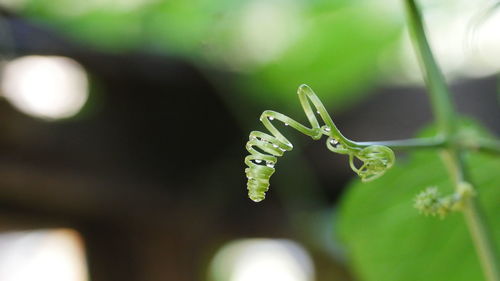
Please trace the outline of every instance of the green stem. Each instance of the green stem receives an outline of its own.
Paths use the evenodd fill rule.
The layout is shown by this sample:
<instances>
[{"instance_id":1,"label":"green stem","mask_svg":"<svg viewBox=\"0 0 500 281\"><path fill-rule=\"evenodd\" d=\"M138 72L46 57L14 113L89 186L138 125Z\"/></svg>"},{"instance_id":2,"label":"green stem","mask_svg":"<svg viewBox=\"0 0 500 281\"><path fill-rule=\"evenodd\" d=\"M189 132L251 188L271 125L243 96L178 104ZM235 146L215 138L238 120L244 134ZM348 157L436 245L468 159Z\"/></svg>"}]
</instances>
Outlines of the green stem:
<instances>
[{"instance_id":1,"label":"green stem","mask_svg":"<svg viewBox=\"0 0 500 281\"><path fill-rule=\"evenodd\" d=\"M379 145L386 146L394 150L406 150L428 148L443 148L446 144L444 137L435 136L437 137L424 138L420 138L400 140L379 141L365 142L356 142L355 141L356 145L364 147L374 145Z\"/></svg>"},{"instance_id":2,"label":"green stem","mask_svg":"<svg viewBox=\"0 0 500 281\"><path fill-rule=\"evenodd\" d=\"M386 146L394 150L428 149L445 148L449 146L449 141L442 134L437 136L426 138L418 138L398 140L379 141L357 142L352 142L358 147L365 147L373 145L379 145ZM500 154L500 141L496 139L486 138L479 138L476 143L471 144L459 142L455 143L456 148L462 150L467 150L478 151L491 154Z\"/></svg>"},{"instance_id":3,"label":"green stem","mask_svg":"<svg viewBox=\"0 0 500 281\"><path fill-rule=\"evenodd\" d=\"M474 198L470 198L467 203L467 206L464 210L464 216L477 252L485 275L487 280L494 281L500 281L498 267L496 263L496 259L490 237L488 237L488 232L481 216Z\"/></svg>"},{"instance_id":4,"label":"green stem","mask_svg":"<svg viewBox=\"0 0 500 281\"><path fill-rule=\"evenodd\" d=\"M495 247L487 230L484 220L478 207L474 196L467 198L462 211L473 242L475 246L486 280L493 281L500 281L500 273L497 266L497 261L494 251ZM454 181L455 187L458 187L461 182L470 182L467 177L465 166L464 167L463 153L457 154L457 152L451 149L443 151L442 156L443 161Z\"/></svg>"},{"instance_id":5,"label":"green stem","mask_svg":"<svg viewBox=\"0 0 500 281\"><path fill-rule=\"evenodd\" d=\"M405 5L408 16L410 32L413 37L413 41L418 54L419 54L421 66L425 75L425 79L438 127L438 132L445 137L447 147L444 151L443 156L443 160L454 180L457 189L462 181L467 181L466 177L465 162L463 158L464 149L451 142L456 137L457 131L456 115L446 83L444 78L436 63L431 51L425 33L424 28L419 10L414 0L405 0ZM496 259L494 253L494 248L483 219L480 214L474 195L468 198L468 200L463 209L464 217L481 264L486 280L491 281L500 281L500 276ZM496 145L488 145L483 142L483 147L496 149Z\"/></svg>"},{"instance_id":6,"label":"green stem","mask_svg":"<svg viewBox=\"0 0 500 281\"><path fill-rule=\"evenodd\" d=\"M500 141L496 139L484 138L482 138L478 140L478 147L479 151L496 154L500 154Z\"/></svg>"},{"instance_id":7,"label":"green stem","mask_svg":"<svg viewBox=\"0 0 500 281\"><path fill-rule=\"evenodd\" d=\"M434 58L428 43L425 33L421 15L417 6L416 5L414 0L405 0L410 32L413 39L414 46L419 56L421 67L424 73L424 77L430 96L433 109L439 130L442 133L446 136L449 136L455 130L454 121L455 113L445 80Z\"/></svg>"}]
</instances>

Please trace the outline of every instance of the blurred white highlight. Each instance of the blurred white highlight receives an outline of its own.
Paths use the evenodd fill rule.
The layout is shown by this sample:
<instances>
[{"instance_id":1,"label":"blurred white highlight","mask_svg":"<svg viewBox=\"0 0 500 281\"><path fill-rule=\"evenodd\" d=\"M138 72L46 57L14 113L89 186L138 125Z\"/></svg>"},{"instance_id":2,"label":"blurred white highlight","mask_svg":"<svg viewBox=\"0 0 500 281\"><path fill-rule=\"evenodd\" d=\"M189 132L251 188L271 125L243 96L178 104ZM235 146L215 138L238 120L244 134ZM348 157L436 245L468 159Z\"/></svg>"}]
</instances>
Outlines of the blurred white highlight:
<instances>
[{"instance_id":1,"label":"blurred white highlight","mask_svg":"<svg viewBox=\"0 0 500 281\"><path fill-rule=\"evenodd\" d=\"M277 280L284 281L310 281L314 280L314 270L312 261L306 250L293 241L277 239L247 239L229 243L220 250L215 257L212 264L212 276L214 280L241 281L273 281Z\"/></svg>"},{"instance_id":2,"label":"blurred white highlight","mask_svg":"<svg viewBox=\"0 0 500 281\"><path fill-rule=\"evenodd\" d=\"M426 30L433 53L441 68L448 80L472 77L484 77L500 72L500 38L499 34L500 26L500 8L492 9L492 2L487 0L470 1L464 0L455 0L437 4L433 1L422 1L422 13L424 17ZM400 55L397 63L400 67L393 71L389 71L389 81L396 84L422 84L423 80L415 51L407 31L402 38L400 48ZM389 64L394 62L392 53L390 58L388 55ZM384 62L381 67L385 69Z\"/></svg>"},{"instance_id":3,"label":"blurred white highlight","mask_svg":"<svg viewBox=\"0 0 500 281\"><path fill-rule=\"evenodd\" d=\"M278 57L289 45L297 35L299 15L299 10L292 2L278 1L252 1L245 10L246 11L242 18L240 37L240 45L245 52L249 61L259 64L267 63Z\"/></svg>"},{"instance_id":4,"label":"blurred white highlight","mask_svg":"<svg viewBox=\"0 0 500 281\"><path fill-rule=\"evenodd\" d=\"M75 231L64 229L52 230L17 232L7 232L0 235L0 280L5 281L86 281L88 280L83 244L79 235Z\"/></svg>"},{"instance_id":5,"label":"blurred white highlight","mask_svg":"<svg viewBox=\"0 0 500 281\"><path fill-rule=\"evenodd\" d=\"M3 70L1 87L3 96L14 106L23 113L36 117L44 119L53 120L67 118L73 116L79 112L85 103L88 97L88 82L86 73L83 67L75 61L69 58L53 56L26 56L11 61L6 64Z\"/></svg>"}]
</instances>

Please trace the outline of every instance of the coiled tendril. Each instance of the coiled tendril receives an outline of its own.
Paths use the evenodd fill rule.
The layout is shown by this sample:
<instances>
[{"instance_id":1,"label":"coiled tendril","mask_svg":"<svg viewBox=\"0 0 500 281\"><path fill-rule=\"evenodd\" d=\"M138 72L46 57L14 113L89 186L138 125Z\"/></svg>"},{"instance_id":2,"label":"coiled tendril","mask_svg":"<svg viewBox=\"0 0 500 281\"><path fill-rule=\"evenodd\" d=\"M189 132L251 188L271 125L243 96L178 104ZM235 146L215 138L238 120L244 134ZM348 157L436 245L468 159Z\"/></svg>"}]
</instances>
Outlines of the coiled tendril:
<instances>
[{"instance_id":1,"label":"coiled tendril","mask_svg":"<svg viewBox=\"0 0 500 281\"><path fill-rule=\"evenodd\" d=\"M255 131L251 132L246 147L250 154L245 158L245 162L248 167L245 171L248 179L247 188L250 199L256 202L262 201L269 187L269 179L275 171L274 167L278 157L282 156L284 152L292 150L293 146L290 141L281 134L270 121L277 120L316 140L320 139L323 135L327 136L327 148L333 152L348 155L350 166L360 177L362 181L370 181L379 177L394 164L395 159L393 151L389 147L378 145L363 145L352 141L344 137L337 128L321 102L311 88L306 85L301 85L298 90L299 100L310 124L311 128L306 127L287 116L274 111L267 110L262 113L260 120L271 134ZM311 105L313 105L325 125L320 125ZM362 164L359 168L354 164L355 159L360 160Z\"/></svg>"}]
</instances>

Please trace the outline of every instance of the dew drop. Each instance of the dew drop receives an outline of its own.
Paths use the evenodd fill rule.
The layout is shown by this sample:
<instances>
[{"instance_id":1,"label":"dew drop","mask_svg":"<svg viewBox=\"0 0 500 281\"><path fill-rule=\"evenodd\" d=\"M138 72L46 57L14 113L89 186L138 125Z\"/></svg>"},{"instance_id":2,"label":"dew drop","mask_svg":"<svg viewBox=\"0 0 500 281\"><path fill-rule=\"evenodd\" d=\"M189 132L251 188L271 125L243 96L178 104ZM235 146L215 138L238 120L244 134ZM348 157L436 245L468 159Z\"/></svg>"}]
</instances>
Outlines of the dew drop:
<instances>
[{"instance_id":1,"label":"dew drop","mask_svg":"<svg viewBox=\"0 0 500 281\"><path fill-rule=\"evenodd\" d=\"M259 164L260 162L261 164L262 160L258 159L253 160L255 161L255 163Z\"/></svg>"},{"instance_id":2,"label":"dew drop","mask_svg":"<svg viewBox=\"0 0 500 281\"><path fill-rule=\"evenodd\" d=\"M271 120L271 121L275 119L273 118L275 117L269 116L269 120Z\"/></svg>"},{"instance_id":3,"label":"dew drop","mask_svg":"<svg viewBox=\"0 0 500 281\"><path fill-rule=\"evenodd\" d=\"M278 148L279 146L275 144L273 144L274 149L275 148Z\"/></svg>"},{"instance_id":4,"label":"dew drop","mask_svg":"<svg viewBox=\"0 0 500 281\"><path fill-rule=\"evenodd\" d=\"M318 109L316 112L318 113L316 114L320 114L320 111Z\"/></svg>"},{"instance_id":5,"label":"dew drop","mask_svg":"<svg viewBox=\"0 0 500 281\"><path fill-rule=\"evenodd\" d=\"M331 128L330 130L330 127L327 126L323 129L327 132L330 132Z\"/></svg>"},{"instance_id":6,"label":"dew drop","mask_svg":"<svg viewBox=\"0 0 500 281\"><path fill-rule=\"evenodd\" d=\"M286 126L290 125L288 123L284 123L285 127Z\"/></svg>"},{"instance_id":7,"label":"dew drop","mask_svg":"<svg viewBox=\"0 0 500 281\"><path fill-rule=\"evenodd\" d=\"M272 168L274 168L274 163L272 162L267 162L266 166Z\"/></svg>"},{"instance_id":8,"label":"dew drop","mask_svg":"<svg viewBox=\"0 0 500 281\"><path fill-rule=\"evenodd\" d=\"M331 138L330 143L334 145L338 143L338 141L334 139L332 139Z\"/></svg>"}]
</instances>

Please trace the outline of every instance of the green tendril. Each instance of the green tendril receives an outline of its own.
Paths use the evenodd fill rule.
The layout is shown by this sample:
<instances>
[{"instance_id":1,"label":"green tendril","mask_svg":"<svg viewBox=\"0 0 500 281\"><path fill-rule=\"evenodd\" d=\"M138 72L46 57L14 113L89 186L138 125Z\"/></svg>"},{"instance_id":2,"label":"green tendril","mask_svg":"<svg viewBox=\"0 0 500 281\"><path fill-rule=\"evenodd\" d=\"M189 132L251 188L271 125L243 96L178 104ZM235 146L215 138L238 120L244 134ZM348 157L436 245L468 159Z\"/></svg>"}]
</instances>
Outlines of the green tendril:
<instances>
[{"instance_id":1,"label":"green tendril","mask_svg":"<svg viewBox=\"0 0 500 281\"><path fill-rule=\"evenodd\" d=\"M385 146L377 145L373 145L367 147L356 153L349 154L349 160L350 166L360 177L363 182L367 182L378 178L384 174L386 170L390 168L395 161L395 157L393 151L389 148ZM363 162L360 168L356 168L354 164L354 157L356 157Z\"/></svg>"},{"instance_id":2,"label":"green tendril","mask_svg":"<svg viewBox=\"0 0 500 281\"><path fill-rule=\"evenodd\" d=\"M474 195L473 187L468 182L461 182L458 186L457 191L447 196L442 196L436 187L429 187L416 196L414 207L424 215L437 216L443 218L451 212L456 211L463 210L467 201L467 199Z\"/></svg>"},{"instance_id":3,"label":"green tendril","mask_svg":"<svg viewBox=\"0 0 500 281\"><path fill-rule=\"evenodd\" d=\"M330 151L340 154L348 155L350 166L354 172L358 174L363 182L376 179L385 173L395 162L394 152L389 148L381 145L365 145L354 142L348 139L341 134L323 105L311 88L306 85L301 85L298 90L299 100L310 124L311 128L305 126L287 116L277 112L268 110L263 112L260 119L270 134L257 131L251 131L246 147L250 154L245 158L245 162L248 167L245 171L248 179L247 186L249 196L251 200L258 202L263 200L268 189L270 177L275 171L274 167L277 161L277 157L281 157L285 151L291 151L294 145L278 131L271 121L276 120L310 137L315 140L319 140L323 135L327 136L326 146ZM362 162L358 169L354 163L355 158ZM317 113L323 122L323 126L318 123Z\"/></svg>"}]
</instances>

